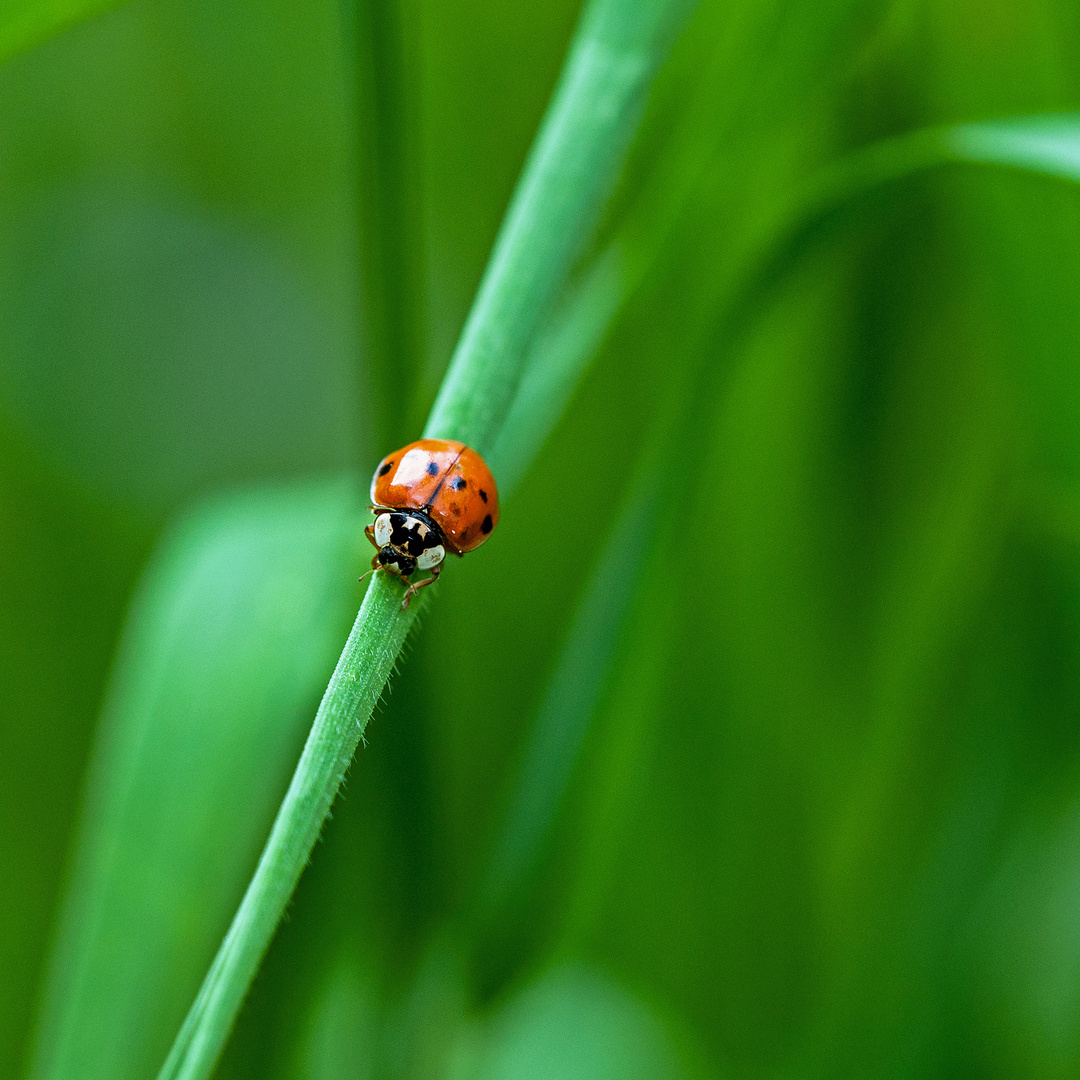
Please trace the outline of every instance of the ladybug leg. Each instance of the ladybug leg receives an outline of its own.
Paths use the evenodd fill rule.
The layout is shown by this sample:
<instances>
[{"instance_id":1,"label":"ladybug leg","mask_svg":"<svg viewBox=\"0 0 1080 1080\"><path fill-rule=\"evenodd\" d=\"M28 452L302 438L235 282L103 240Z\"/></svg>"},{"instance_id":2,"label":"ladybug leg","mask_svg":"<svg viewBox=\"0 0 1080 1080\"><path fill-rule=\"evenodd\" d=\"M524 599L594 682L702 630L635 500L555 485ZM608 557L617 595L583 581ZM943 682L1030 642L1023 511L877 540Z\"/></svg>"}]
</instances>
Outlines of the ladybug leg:
<instances>
[{"instance_id":1,"label":"ladybug leg","mask_svg":"<svg viewBox=\"0 0 1080 1080\"><path fill-rule=\"evenodd\" d=\"M432 576L422 581L410 584L403 597L402 606L403 610L407 609L413 597L419 589L435 582L439 575L441 568L441 563L432 568Z\"/></svg>"},{"instance_id":2,"label":"ladybug leg","mask_svg":"<svg viewBox=\"0 0 1080 1080\"><path fill-rule=\"evenodd\" d=\"M374 531L374 524L369 524L364 531L366 536L375 548L379 546L376 541Z\"/></svg>"},{"instance_id":3,"label":"ladybug leg","mask_svg":"<svg viewBox=\"0 0 1080 1080\"><path fill-rule=\"evenodd\" d=\"M376 570L380 568L380 564L378 560L378 556L377 554L372 558L371 569L359 578L358 577L358 582L362 581Z\"/></svg>"}]
</instances>

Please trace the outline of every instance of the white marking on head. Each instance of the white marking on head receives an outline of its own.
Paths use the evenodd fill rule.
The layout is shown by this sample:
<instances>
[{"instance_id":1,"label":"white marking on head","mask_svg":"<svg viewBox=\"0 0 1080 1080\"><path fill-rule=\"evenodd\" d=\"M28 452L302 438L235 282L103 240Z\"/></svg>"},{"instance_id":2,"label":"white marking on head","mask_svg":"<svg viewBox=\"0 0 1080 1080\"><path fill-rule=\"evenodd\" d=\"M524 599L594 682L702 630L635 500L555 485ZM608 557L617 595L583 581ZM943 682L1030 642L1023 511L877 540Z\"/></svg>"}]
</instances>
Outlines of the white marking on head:
<instances>
[{"instance_id":1,"label":"white marking on head","mask_svg":"<svg viewBox=\"0 0 1080 1080\"><path fill-rule=\"evenodd\" d=\"M391 478L391 485L410 485L420 480L427 475L428 453L420 448L413 448L403 456Z\"/></svg>"},{"instance_id":2,"label":"white marking on head","mask_svg":"<svg viewBox=\"0 0 1080 1080\"><path fill-rule=\"evenodd\" d=\"M425 551L416 559L417 569L428 570L441 563L445 556L445 551L443 545L438 545Z\"/></svg>"},{"instance_id":3,"label":"white marking on head","mask_svg":"<svg viewBox=\"0 0 1080 1080\"><path fill-rule=\"evenodd\" d=\"M376 543L380 548L384 547L389 543L392 531L391 520L389 513L385 513L379 515L376 519L374 527L374 532Z\"/></svg>"}]
</instances>

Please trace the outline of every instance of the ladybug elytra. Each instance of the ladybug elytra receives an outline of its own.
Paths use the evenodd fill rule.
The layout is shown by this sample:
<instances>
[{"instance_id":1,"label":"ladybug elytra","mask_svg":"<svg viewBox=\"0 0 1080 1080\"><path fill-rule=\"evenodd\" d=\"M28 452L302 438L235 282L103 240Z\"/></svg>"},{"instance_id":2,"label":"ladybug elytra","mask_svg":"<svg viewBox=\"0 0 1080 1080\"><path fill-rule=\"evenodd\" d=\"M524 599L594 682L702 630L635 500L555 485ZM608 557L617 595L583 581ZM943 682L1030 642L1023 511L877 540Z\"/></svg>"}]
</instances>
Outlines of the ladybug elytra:
<instances>
[{"instance_id":1,"label":"ladybug elytra","mask_svg":"<svg viewBox=\"0 0 1080 1080\"><path fill-rule=\"evenodd\" d=\"M364 532L377 550L372 560L372 571L380 568L407 581L416 570L431 570L431 577L408 585L402 605L406 608L417 591L437 579L447 551L460 556L482 545L499 521L498 493L493 476L480 454L457 441L423 438L382 459L371 481L370 498L377 519Z\"/></svg>"}]
</instances>

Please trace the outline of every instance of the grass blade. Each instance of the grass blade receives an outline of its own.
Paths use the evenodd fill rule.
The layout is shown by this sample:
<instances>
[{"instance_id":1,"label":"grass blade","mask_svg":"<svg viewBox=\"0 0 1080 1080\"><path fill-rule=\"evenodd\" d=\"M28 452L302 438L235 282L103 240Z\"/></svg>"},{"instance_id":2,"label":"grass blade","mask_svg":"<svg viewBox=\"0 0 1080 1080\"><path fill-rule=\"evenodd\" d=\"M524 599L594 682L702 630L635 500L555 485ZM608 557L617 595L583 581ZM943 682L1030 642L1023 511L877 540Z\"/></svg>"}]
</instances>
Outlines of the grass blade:
<instances>
[{"instance_id":1,"label":"grass blade","mask_svg":"<svg viewBox=\"0 0 1080 1080\"><path fill-rule=\"evenodd\" d=\"M196 512L175 531L148 572L128 628L106 707L59 938L56 943L31 1076L53 1080L138 1080L156 1069L245 884L303 738L311 701L317 696L349 612L349 591L342 577L356 561L362 508L349 481L262 492L213 504ZM206 830L206 822L225 818L229 828Z\"/></svg>"},{"instance_id":2,"label":"grass blade","mask_svg":"<svg viewBox=\"0 0 1080 1080\"><path fill-rule=\"evenodd\" d=\"M1080 181L1080 113L1054 116L1032 117L964 125L948 129L943 134L943 143L956 159L976 163L1003 165L1072 181Z\"/></svg>"},{"instance_id":3,"label":"grass blade","mask_svg":"<svg viewBox=\"0 0 1080 1080\"><path fill-rule=\"evenodd\" d=\"M642 109L646 91L688 4L683 0L594 0L585 12L553 100L523 174L462 337L425 432L459 438L484 451L493 445L520 379L526 350L537 325L565 280L581 242L609 194ZM193 1080L210 1075L261 960L306 863L362 733L422 604L401 611L399 586L379 575L370 585L253 878L224 941L159 1076L161 1080Z\"/></svg>"},{"instance_id":4,"label":"grass blade","mask_svg":"<svg viewBox=\"0 0 1080 1080\"><path fill-rule=\"evenodd\" d=\"M628 274L621 245L613 243L598 256L536 336L526 358L525 369L505 423L487 459L499 477L500 492L505 496L515 487L551 432L629 291Z\"/></svg>"},{"instance_id":5,"label":"grass blade","mask_svg":"<svg viewBox=\"0 0 1080 1080\"><path fill-rule=\"evenodd\" d=\"M824 170L810 188L807 204L820 212L831 209L858 194L927 169L953 163L1010 167L1047 176L1076 181L1080 179L1080 113L1016 118L918 130L866 146Z\"/></svg>"},{"instance_id":6,"label":"grass blade","mask_svg":"<svg viewBox=\"0 0 1080 1080\"><path fill-rule=\"evenodd\" d=\"M885 186L949 164L1012 168L1051 178L1080 182L1080 114L1060 114L919 129L865 146L821 169L793 200L786 213L786 222L777 226L729 302L717 314L708 333L738 333L754 315L763 296L799 263L799 255L809 249L823 227L855 202Z\"/></svg>"},{"instance_id":7,"label":"grass blade","mask_svg":"<svg viewBox=\"0 0 1080 1080\"><path fill-rule=\"evenodd\" d=\"M865 146L823 170L809 187L796 212L800 231L813 221L866 192L922 171L950 164L965 164L1002 166L1065 180L1080 181L1080 113L1014 118L988 122L922 129Z\"/></svg>"},{"instance_id":8,"label":"grass blade","mask_svg":"<svg viewBox=\"0 0 1080 1080\"><path fill-rule=\"evenodd\" d=\"M612 187L641 114L649 85L690 3L683 0L596 0L587 7L552 101L499 234L473 306L424 432L427 436L460 438L487 454L503 424L521 378L525 353L599 214Z\"/></svg>"},{"instance_id":9,"label":"grass blade","mask_svg":"<svg viewBox=\"0 0 1080 1080\"><path fill-rule=\"evenodd\" d=\"M489 924L506 914L506 906L521 898L542 855L587 736L651 539L660 471L656 453L650 453L629 486L627 500L612 529L577 610L526 743L511 799L481 890L478 914Z\"/></svg>"},{"instance_id":10,"label":"grass blade","mask_svg":"<svg viewBox=\"0 0 1080 1080\"><path fill-rule=\"evenodd\" d=\"M304 868L372 712L390 676L409 631L423 605L423 596L404 613L401 608L401 588L380 574L370 586L324 696L301 757L255 873L201 989L161 1071L161 1076L209 1076L265 951Z\"/></svg>"}]
</instances>

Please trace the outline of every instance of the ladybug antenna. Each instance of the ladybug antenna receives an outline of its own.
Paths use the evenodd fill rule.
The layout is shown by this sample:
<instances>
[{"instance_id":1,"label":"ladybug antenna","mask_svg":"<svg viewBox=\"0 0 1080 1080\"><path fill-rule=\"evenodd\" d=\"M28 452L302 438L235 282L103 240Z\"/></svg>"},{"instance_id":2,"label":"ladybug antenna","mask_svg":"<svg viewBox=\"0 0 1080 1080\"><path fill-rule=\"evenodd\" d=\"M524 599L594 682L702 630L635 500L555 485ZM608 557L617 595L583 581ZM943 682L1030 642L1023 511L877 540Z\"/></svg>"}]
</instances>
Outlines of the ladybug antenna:
<instances>
[{"instance_id":1,"label":"ladybug antenna","mask_svg":"<svg viewBox=\"0 0 1080 1080\"><path fill-rule=\"evenodd\" d=\"M363 581L367 577L374 573L376 568L374 567L370 569L358 579L358 583Z\"/></svg>"}]
</instances>

